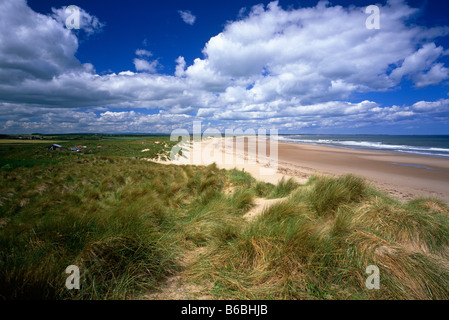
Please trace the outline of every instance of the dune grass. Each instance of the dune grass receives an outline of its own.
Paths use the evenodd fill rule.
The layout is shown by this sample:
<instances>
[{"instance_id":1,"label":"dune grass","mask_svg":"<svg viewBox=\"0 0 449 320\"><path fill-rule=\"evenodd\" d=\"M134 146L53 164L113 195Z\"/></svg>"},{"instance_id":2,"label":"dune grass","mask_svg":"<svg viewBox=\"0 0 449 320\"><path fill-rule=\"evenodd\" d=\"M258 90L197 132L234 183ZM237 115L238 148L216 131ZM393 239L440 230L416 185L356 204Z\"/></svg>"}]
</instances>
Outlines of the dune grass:
<instances>
[{"instance_id":1,"label":"dune grass","mask_svg":"<svg viewBox=\"0 0 449 320\"><path fill-rule=\"evenodd\" d=\"M449 211L446 205L434 200L422 199L405 204L401 204L370 188L362 179L350 175L339 178L313 177L306 186L297 188L287 200L269 208L255 221L242 227L234 227L229 231L233 236L214 243L191 270L191 276L198 279L206 279L215 284L215 291L218 296L235 299L449 299L448 243L449 239ZM380 271L380 290L367 290L365 283L367 277L366 268L370 265L376 265Z\"/></svg>"},{"instance_id":2,"label":"dune grass","mask_svg":"<svg viewBox=\"0 0 449 320\"><path fill-rule=\"evenodd\" d=\"M241 174L237 171L230 175L213 165L206 167L178 166L167 166L130 158L97 156L74 161L68 166L64 163L52 166L35 166L31 168L18 168L11 171L0 171L0 260L0 297L6 299L124 299L140 291L152 291L161 280L179 269L177 259L181 251L190 246L204 245L211 239L218 224L231 223L234 215L242 215L251 204L253 191L238 192L231 197L223 197L221 191L230 178ZM82 286L80 290L69 291L65 287L65 267L76 264L80 269ZM256 184L255 180L246 175L249 185Z\"/></svg>"},{"instance_id":3,"label":"dune grass","mask_svg":"<svg viewBox=\"0 0 449 320\"><path fill-rule=\"evenodd\" d=\"M151 287L159 278L175 269L173 257L176 253L176 247L172 246L173 240L168 231L171 227L170 208L176 208L177 194L169 201L165 201L165 188L153 188L157 183L154 177L169 179L174 173L159 167L146 168L137 160L90 159L67 167L61 165L41 170L39 168L16 170L15 174L4 173L2 177L3 182L2 193L6 195L2 200L2 219L9 221L0 232L1 261L0 280L1 296L13 298L124 298L131 287L143 285ZM78 292L64 290L65 267L73 264L79 266L82 271L84 287Z\"/></svg>"},{"instance_id":4,"label":"dune grass","mask_svg":"<svg viewBox=\"0 0 449 320\"><path fill-rule=\"evenodd\" d=\"M0 170L0 299L127 299L158 290L166 278L181 271L185 281L204 286L204 293L220 299L449 299L449 209L447 205L434 199L419 199L406 203L401 203L372 188L363 179L350 175L337 178L314 176L303 186L291 180L283 180L274 185L258 181L246 173L236 170L222 171L215 166L175 166L158 164L137 159L142 149L151 149L147 154L155 156L164 148L154 142L137 140L132 142L116 141L105 143L109 148L96 150L96 154L51 153L57 158L56 162ZM251 209L256 198L274 199L285 197L284 201L274 204L249 223L243 216ZM76 264L81 270L81 290L65 289L65 267ZM30 145L9 154L3 159L19 158L25 155L31 160L41 157L48 152ZM365 285L368 265L376 265L380 271L380 290L368 290ZM180 263L181 257L199 248L203 250L188 265Z\"/></svg>"}]
</instances>

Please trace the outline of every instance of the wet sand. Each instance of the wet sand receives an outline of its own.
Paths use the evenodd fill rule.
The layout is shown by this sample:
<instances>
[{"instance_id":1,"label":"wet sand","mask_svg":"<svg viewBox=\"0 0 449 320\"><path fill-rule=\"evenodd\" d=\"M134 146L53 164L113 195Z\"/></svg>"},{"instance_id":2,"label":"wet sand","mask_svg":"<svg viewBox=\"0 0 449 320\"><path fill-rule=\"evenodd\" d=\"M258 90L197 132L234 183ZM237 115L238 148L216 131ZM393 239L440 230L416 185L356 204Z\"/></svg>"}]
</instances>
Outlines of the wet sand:
<instances>
[{"instance_id":1,"label":"wet sand","mask_svg":"<svg viewBox=\"0 0 449 320\"><path fill-rule=\"evenodd\" d=\"M449 203L449 159L445 158L398 153L343 149L330 147L288 143L279 143L279 171L288 175L304 177L314 173L335 175L354 174L364 177L375 184L379 188L385 190L394 197L409 200L417 196L434 197Z\"/></svg>"}]
</instances>

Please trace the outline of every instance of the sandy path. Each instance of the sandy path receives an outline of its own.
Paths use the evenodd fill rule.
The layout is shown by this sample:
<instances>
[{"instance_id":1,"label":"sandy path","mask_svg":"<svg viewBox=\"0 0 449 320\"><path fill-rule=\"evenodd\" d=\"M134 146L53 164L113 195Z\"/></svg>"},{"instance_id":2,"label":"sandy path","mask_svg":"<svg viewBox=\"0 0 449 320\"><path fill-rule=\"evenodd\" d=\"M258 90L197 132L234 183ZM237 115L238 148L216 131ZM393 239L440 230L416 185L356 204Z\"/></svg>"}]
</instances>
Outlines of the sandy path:
<instances>
[{"instance_id":1,"label":"sandy path","mask_svg":"<svg viewBox=\"0 0 449 320\"><path fill-rule=\"evenodd\" d=\"M187 277L184 273L201 255L206 250L202 246L193 250L188 251L180 258L181 271L167 278L163 283L157 292L149 293L138 299L141 300L212 300L214 297L206 293L210 291L210 288L204 285L193 284L186 281Z\"/></svg>"},{"instance_id":2,"label":"sandy path","mask_svg":"<svg viewBox=\"0 0 449 320\"><path fill-rule=\"evenodd\" d=\"M201 255L205 253L207 249L206 247L198 247L192 250L187 250L180 258L179 263L182 270L169 277L163 282L158 291L145 294L141 297L136 298L139 300L212 300L216 298L212 295L208 294L212 288L212 284L204 283L200 285L188 281L188 278L185 273L199 260L201 259ZM287 197L283 198L273 199L255 198L253 206L244 216L244 218L248 224L252 222L266 210L267 210L272 206L285 200Z\"/></svg>"}]
</instances>

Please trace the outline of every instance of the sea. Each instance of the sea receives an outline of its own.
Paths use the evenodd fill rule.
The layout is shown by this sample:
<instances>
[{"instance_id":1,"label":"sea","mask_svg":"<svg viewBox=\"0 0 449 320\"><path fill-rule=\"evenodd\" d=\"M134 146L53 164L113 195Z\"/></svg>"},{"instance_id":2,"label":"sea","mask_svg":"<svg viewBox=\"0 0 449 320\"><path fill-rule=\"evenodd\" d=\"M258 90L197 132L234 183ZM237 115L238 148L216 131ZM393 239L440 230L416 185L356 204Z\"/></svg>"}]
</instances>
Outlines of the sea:
<instances>
[{"instance_id":1,"label":"sea","mask_svg":"<svg viewBox=\"0 0 449 320\"><path fill-rule=\"evenodd\" d=\"M318 145L350 149L404 153L449 158L449 135L316 135L307 134L303 135L279 135L279 141L293 143Z\"/></svg>"}]
</instances>

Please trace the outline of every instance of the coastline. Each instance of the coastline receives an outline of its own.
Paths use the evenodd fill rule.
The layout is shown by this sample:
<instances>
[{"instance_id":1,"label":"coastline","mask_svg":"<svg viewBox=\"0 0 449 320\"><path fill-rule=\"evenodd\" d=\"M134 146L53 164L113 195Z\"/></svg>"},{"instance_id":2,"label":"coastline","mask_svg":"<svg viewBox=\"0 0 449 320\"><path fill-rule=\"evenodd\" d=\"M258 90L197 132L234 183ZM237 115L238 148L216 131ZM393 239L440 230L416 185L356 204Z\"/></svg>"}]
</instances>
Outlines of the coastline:
<instances>
[{"instance_id":1,"label":"coastline","mask_svg":"<svg viewBox=\"0 0 449 320\"><path fill-rule=\"evenodd\" d=\"M279 172L294 176L308 174L324 174L338 176L346 174L353 174L364 177L380 189L385 191L395 198L403 200L410 200L416 197L433 197L449 203L449 159L445 158L401 153L361 150L293 143L279 142Z\"/></svg>"},{"instance_id":2,"label":"coastline","mask_svg":"<svg viewBox=\"0 0 449 320\"><path fill-rule=\"evenodd\" d=\"M178 161L156 161L162 163L208 165L215 162L219 168L229 170L234 168L248 172L256 179L275 184L284 177L288 178L292 177L300 183L305 183L312 174L337 176L352 174L365 178L377 188L386 192L394 198L404 201L408 201L418 197L436 198L449 204L449 158L400 153L351 149L285 142L278 142L278 168L275 174L261 175L260 171L264 166L248 143L244 145L244 150L240 150L237 146L225 148L225 139L231 138L215 138L202 141L201 146L203 154L200 161L193 162L191 158L183 158ZM233 162L215 161L219 159L225 159L226 154L232 156ZM262 140L266 142L267 150L269 150L269 140ZM252 158L252 162L247 160Z\"/></svg>"},{"instance_id":3,"label":"coastline","mask_svg":"<svg viewBox=\"0 0 449 320\"><path fill-rule=\"evenodd\" d=\"M175 161L154 161L161 163L205 165L216 163L219 168L229 170L234 168L248 172L256 179L275 184L284 177L288 178L292 177L300 183L305 183L312 174L337 176L352 174L365 178L377 188L386 192L394 198L403 201L408 201L418 197L436 198L449 204L449 159L447 158L410 154L352 149L285 142L278 142L277 172L269 175L260 174L262 168L267 167L263 165L271 157L257 158L254 147L255 139L251 140L253 144L251 149L251 143L245 143L243 150L235 146L231 149L225 147L225 140L230 138L214 138L201 142L202 157L196 157L196 162L190 157L182 157ZM258 144L265 142L268 151L270 144L269 140L260 140ZM224 161L226 155L232 157L232 163ZM259 160L263 160L261 164Z\"/></svg>"}]
</instances>

